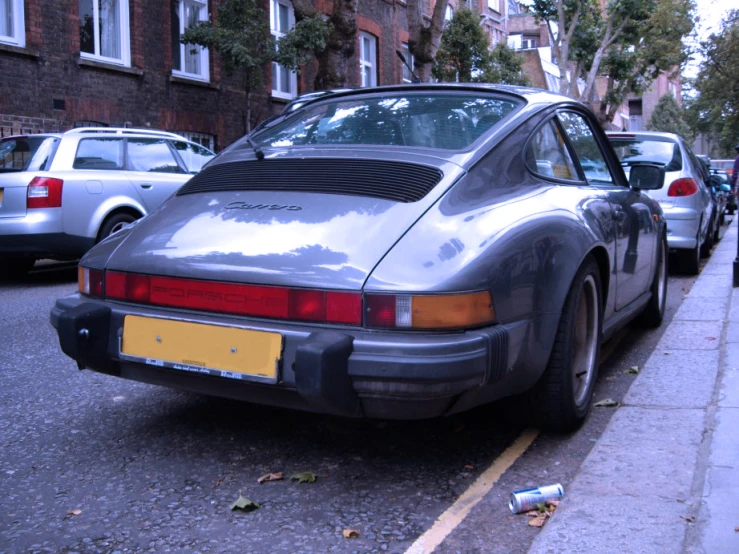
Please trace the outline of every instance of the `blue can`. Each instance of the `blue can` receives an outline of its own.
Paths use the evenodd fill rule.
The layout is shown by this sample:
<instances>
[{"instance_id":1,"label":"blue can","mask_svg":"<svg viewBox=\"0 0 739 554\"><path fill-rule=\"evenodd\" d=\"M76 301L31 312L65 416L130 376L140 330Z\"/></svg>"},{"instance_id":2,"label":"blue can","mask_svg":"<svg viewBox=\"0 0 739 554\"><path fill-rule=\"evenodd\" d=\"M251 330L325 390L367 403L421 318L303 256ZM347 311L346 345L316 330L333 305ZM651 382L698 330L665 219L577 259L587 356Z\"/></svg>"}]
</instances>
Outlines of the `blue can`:
<instances>
[{"instance_id":1,"label":"blue can","mask_svg":"<svg viewBox=\"0 0 739 554\"><path fill-rule=\"evenodd\" d=\"M558 483L556 484L512 492L509 501L509 507L512 513L516 514L528 511L534 509L540 504L554 500L558 501L562 499L564 492L562 485Z\"/></svg>"}]
</instances>

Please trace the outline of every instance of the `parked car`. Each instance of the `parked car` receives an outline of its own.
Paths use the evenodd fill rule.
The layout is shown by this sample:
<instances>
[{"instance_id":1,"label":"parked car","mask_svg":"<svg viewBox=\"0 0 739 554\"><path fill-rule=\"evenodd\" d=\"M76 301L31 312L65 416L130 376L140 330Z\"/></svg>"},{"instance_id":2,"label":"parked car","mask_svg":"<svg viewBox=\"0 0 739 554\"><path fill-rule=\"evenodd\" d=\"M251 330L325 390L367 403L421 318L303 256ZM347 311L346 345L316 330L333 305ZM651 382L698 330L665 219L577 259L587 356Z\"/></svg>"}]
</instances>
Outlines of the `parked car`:
<instances>
[{"instance_id":1,"label":"parked car","mask_svg":"<svg viewBox=\"0 0 739 554\"><path fill-rule=\"evenodd\" d=\"M680 136L669 133L640 131L635 133L607 132L608 136L627 174L632 163L654 162L665 168L665 183L656 190L651 190L649 194L660 203L667 221L667 238L670 249L676 251L679 257L678 261L684 272L698 274L700 258L708 256L713 245L716 227L718 223L718 212L712 199L701 164L687 144Z\"/></svg>"},{"instance_id":2,"label":"parked car","mask_svg":"<svg viewBox=\"0 0 739 554\"><path fill-rule=\"evenodd\" d=\"M718 179L717 183L721 189L725 192L727 202L726 205L726 210L729 215L733 215L739 206L738 205L736 195L732 190L730 182L730 176L728 172L724 170L715 169L711 168L711 177Z\"/></svg>"},{"instance_id":3,"label":"parked car","mask_svg":"<svg viewBox=\"0 0 739 554\"><path fill-rule=\"evenodd\" d=\"M632 164L629 181L592 113L579 103L540 90L501 86L440 84L381 87L347 92L316 100L274 125L232 144L156 212L108 238L85 255L79 266L79 293L58 300L50 315L63 351L83 367L125 378L262 403L354 417L416 419L456 413L505 397L522 394L518 411L553 429L574 429L587 417L597 376L601 343L633 319L654 327L662 322L666 293L666 225L659 204L642 191L662 185L664 169L654 164Z\"/></svg>"},{"instance_id":4,"label":"parked car","mask_svg":"<svg viewBox=\"0 0 739 554\"><path fill-rule=\"evenodd\" d=\"M151 130L106 128L78 128L64 133L12 136L0 139L0 265L11 275L23 275L40 258L78 258L95 244L126 225L152 211L202 168L215 155L211 151L176 134Z\"/></svg>"},{"instance_id":5,"label":"parked car","mask_svg":"<svg viewBox=\"0 0 739 554\"><path fill-rule=\"evenodd\" d=\"M715 159L711 161L711 167L714 169L726 171L730 178L733 172L733 168L734 160L732 159Z\"/></svg>"}]
</instances>

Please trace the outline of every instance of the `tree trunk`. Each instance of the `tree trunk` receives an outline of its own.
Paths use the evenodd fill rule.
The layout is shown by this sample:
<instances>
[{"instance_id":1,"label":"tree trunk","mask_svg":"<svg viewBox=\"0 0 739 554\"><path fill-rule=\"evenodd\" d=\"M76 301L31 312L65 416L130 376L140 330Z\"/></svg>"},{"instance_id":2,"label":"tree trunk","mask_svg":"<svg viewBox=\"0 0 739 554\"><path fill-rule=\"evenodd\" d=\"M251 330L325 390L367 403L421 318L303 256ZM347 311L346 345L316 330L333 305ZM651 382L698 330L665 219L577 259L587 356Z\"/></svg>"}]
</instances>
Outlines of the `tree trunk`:
<instances>
[{"instance_id":1,"label":"tree trunk","mask_svg":"<svg viewBox=\"0 0 739 554\"><path fill-rule=\"evenodd\" d=\"M422 0L407 0L406 9L409 33L408 45L414 61L413 65L414 71L422 83L429 82L431 78L433 64L440 44L445 22L445 17L448 0L437 0L434 9L429 27L425 23L422 12Z\"/></svg>"}]
</instances>

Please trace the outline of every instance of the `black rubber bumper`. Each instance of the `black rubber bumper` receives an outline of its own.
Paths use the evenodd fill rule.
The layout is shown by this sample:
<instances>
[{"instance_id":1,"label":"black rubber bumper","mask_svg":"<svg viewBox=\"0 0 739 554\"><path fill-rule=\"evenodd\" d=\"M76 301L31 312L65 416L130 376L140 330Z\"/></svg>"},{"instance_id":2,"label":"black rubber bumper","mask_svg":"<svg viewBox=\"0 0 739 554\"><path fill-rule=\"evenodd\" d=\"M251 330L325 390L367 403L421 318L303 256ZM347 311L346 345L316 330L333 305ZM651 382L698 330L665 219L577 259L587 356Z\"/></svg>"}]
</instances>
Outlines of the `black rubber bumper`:
<instances>
[{"instance_id":1,"label":"black rubber bumper","mask_svg":"<svg viewBox=\"0 0 739 554\"><path fill-rule=\"evenodd\" d=\"M223 397L345 416L396 419L416 419L440 416L449 411L460 395L501 380L508 366L508 332L498 328L490 328L467 334L422 337L418 334L404 340L402 335L364 331L318 330L306 327L265 322L248 322L251 328L283 333L284 346L279 383L272 384L232 380L212 375L198 375L120 358L120 334L126 314L154 317L179 317L173 313L146 310L140 307L123 307L74 295L58 300L51 312L51 323L57 330L62 351L81 367L129 379ZM197 319L203 323L225 324L223 316L202 314ZM244 324L234 321L235 326Z\"/></svg>"}]
</instances>

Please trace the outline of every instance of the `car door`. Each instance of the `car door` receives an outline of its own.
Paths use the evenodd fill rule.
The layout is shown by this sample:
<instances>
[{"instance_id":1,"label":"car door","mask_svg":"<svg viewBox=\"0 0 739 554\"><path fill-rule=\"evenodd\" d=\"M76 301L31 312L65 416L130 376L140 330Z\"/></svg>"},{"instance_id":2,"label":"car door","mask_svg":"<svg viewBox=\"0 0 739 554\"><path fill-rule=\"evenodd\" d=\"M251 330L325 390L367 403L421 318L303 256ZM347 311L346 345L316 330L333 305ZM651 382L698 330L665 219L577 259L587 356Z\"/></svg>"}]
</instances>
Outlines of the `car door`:
<instances>
[{"instance_id":1,"label":"car door","mask_svg":"<svg viewBox=\"0 0 739 554\"><path fill-rule=\"evenodd\" d=\"M127 142L127 161L128 177L135 187L148 211L153 210L173 194L191 177L178 162L168 140L161 138L136 138L128 137Z\"/></svg>"},{"instance_id":2,"label":"car door","mask_svg":"<svg viewBox=\"0 0 739 554\"><path fill-rule=\"evenodd\" d=\"M590 120L583 114L573 111L558 111L559 118L588 184L605 192L613 206L616 231L616 288L615 309L617 310L627 305L649 289L652 265L654 263L658 237L656 224L652 217L650 208L645 201L648 196L630 187L626 181L623 173L615 164L612 156L608 156L604 150L605 138L595 132Z\"/></svg>"},{"instance_id":3,"label":"car door","mask_svg":"<svg viewBox=\"0 0 739 554\"><path fill-rule=\"evenodd\" d=\"M76 146L70 169L54 172L53 176L63 180L63 222L64 232L70 235L83 236L94 239L99 223L97 212L101 206L107 203L111 204L106 210L121 204L127 204L126 199L138 200L124 169L124 139L115 137L86 137L80 139Z\"/></svg>"}]
</instances>

